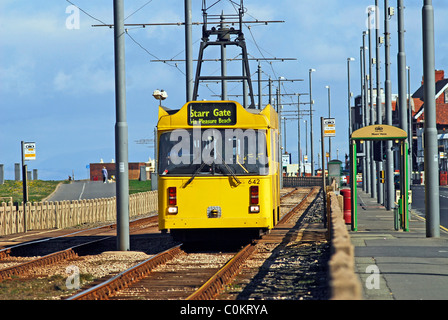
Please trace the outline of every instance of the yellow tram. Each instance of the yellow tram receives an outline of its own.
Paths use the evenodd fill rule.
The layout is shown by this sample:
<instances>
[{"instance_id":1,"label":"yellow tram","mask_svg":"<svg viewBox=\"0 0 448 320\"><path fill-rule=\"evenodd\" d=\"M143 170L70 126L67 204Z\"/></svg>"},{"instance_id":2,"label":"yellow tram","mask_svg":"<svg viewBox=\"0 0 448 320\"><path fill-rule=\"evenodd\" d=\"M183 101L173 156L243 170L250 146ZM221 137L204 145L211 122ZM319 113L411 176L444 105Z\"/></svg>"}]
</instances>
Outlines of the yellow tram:
<instances>
[{"instance_id":1,"label":"yellow tram","mask_svg":"<svg viewBox=\"0 0 448 320\"><path fill-rule=\"evenodd\" d=\"M280 194L279 190L278 123L278 115L270 104L262 110L252 109L244 109L241 104L233 101L193 101L186 104L179 110L170 110L159 106L159 118L157 128L158 153L159 229L165 232L169 231L175 238L183 241L201 239L210 239L215 236L230 235L250 235L259 234L273 228L279 220Z\"/></svg>"}]
</instances>

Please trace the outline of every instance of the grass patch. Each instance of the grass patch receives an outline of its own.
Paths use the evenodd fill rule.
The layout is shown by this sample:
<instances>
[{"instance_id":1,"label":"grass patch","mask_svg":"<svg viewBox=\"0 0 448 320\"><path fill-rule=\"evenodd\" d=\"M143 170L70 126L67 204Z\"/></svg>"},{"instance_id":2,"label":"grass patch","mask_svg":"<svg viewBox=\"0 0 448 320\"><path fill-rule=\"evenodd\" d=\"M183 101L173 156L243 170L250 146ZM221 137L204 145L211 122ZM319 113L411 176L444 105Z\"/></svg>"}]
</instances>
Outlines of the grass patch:
<instances>
[{"instance_id":1,"label":"grass patch","mask_svg":"<svg viewBox=\"0 0 448 320\"><path fill-rule=\"evenodd\" d=\"M68 183L68 181L50 181L36 180L28 181L28 200L32 202L38 202L50 195L56 188L59 183ZM23 201L23 185L22 181L6 180L4 184L0 186L0 197L13 197L13 202L19 202L19 203Z\"/></svg>"},{"instance_id":2,"label":"grass patch","mask_svg":"<svg viewBox=\"0 0 448 320\"><path fill-rule=\"evenodd\" d=\"M143 192L151 191L151 181L149 180L145 181L133 180L129 180L129 193L131 194Z\"/></svg>"},{"instance_id":3,"label":"grass patch","mask_svg":"<svg viewBox=\"0 0 448 320\"><path fill-rule=\"evenodd\" d=\"M6 279L0 282L0 300L39 300L60 299L61 297L70 295L74 293L76 289L67 290L66 281L67 278L61 275L53 275L55 276L33 279L27 279L15 277L12 279ZM80 283L82 287L87 282L93 281L93 276L88 274L80 274Z\"/></svg>"},{"instance_id":4,"label":"grass patch","mask_svg":"<svg viewBox=\"0 0 448 320\"><path fill-rule=\"evenodd\" d=\"M62 181L50 181L36 180L28 181L28 200L31 202L39 202L43 199L47 197L54 192L58 184L62 182L68 184L69 182L68 180ZM4 184L0 186L0 197L12 197L14 202L22 203L23 199L23 185L22 181L6 180ZM129 194L151 191L151 181L129 180ZM9 201L9 199L3 199L5 201ZM0 203L3 201L0 198Z\"/></svg>"}]
</instances>

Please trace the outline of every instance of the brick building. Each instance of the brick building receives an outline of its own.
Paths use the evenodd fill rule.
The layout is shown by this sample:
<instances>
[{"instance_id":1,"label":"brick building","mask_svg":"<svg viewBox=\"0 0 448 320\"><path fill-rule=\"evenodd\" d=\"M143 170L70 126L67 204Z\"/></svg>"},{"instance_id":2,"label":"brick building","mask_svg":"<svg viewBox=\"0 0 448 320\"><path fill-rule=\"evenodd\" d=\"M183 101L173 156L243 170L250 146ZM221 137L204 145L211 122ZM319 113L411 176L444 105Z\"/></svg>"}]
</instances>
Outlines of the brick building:
<instances>
[{"instance_id":1,"label":"brick building","mask_svg":"<svg viewBox=\"0 0 448 320\"><path fill-rule=\"evenodd\" d=\"M439 169L445 171L447 170L447 166L448 138L446 134L448 131L448 79L445 79L444 70L435 70L435 82L436 90L435 94L436 98L436 125L438 133L439 147ZM424 78L422 78L421 86L412 96L415 108L412 119L413 121L413 131L414 137L417 137L417 143L413 146L417 149L413 154L418 170L423 170L423 158L424 154L423 147L424 113L425 104L424 101Z\"/></svg>"},{"instance_id":2,"label":"brick building","mask_svg":"<svg viewBox=\"0 0 448 320\"><path fill-rule=\"evenodd\" d=\"M108 174L109 179L116 176L116 163L90 163L90 181L102 181L102 167L106 167ZM146 167L148 164L144 162L140 162L136 163L128 163L129 171L129 180L136 180L140 179L140 166Z\"/></svg>"}]
</instances>

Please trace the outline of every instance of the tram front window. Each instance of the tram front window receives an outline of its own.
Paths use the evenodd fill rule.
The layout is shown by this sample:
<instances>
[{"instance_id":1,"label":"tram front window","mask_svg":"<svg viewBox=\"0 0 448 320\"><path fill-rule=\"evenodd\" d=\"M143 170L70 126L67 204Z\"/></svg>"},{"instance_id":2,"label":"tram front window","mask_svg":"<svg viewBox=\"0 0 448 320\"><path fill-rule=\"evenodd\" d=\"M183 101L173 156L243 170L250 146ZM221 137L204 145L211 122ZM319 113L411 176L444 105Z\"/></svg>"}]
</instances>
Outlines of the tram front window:
<instances>
[{"instance_id":1,"label":"tram front window","mask_svg":"<svg viewBox=\"0 0 448 320\"><path fill-rule=\"evenodd\" d=\"M195 129L191 130L181 129L163 133L160 138L159 143L159 175L191 175L195 174L200 175L267 175L269 170L269 165L266 140L266 130L240 129Z\"/></svg>"}]
</instances>

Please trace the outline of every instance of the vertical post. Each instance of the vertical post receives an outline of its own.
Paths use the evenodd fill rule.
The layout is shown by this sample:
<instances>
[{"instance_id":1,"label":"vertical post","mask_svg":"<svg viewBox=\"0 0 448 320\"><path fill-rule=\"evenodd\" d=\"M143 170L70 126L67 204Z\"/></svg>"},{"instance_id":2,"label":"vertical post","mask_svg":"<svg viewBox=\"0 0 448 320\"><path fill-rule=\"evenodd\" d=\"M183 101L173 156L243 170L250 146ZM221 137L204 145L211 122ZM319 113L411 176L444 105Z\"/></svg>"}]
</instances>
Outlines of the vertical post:
<instances>
[{"instance_id":1,"label":"vertical post","mask_svg":"<svg viewBox=\"0 0 448 320\"><path fill-rule=\"evenodd\" d=\"M226 78L227 74L227 62L226 47L224 43L221 43L220 50L221 48L221 76ZM221 85L222 90L221 98L222 100L226 100L228 99L227 92L227 80L223 79ZM221 17L221 21L220 25L222 31L225 27L224 22L224 15L222 12ZM223 42L225 36L220 36L220 41ZM244 66L243 69L244 71Z\"/></svg>"},{"instance_id":2,"label":"vertical post","mask_svg":"<svg viewBox=\"0 0 448 320\"><path fill-rule=\"evenodd\" d=\"M413 168L413 131L412 110L412 106L411 87L410 78L411 68L412 67L408 66L406 67L407 71L408 81L407 85L408 93L408 137L409 159L409 188L410 190L412 184Z\"/></svg>"},{"instance_id":3,"label":"vertical post","mask_svg":"<svg viewBox=\"0 0 448 320\"><path fill-rule=\"evenodd\" d=\"M361 92L361 103L362 113L361 126L364 127L365 125L365 92L364 87L365 87L364 64L364 54L365 48L361 46L360 51L360 74L361 72L360 78L361 82L360 86ZM367 169L366 150L365 145L363 145L362 148L364 154L362 157L362 190L366 192L366 187L367 175L366 171ZM349 148L351 145L351 131L349 134ZM351 158L350 160L350 165L351 163ZM351 173L351 168L350 171Z\"/></svg>"},{"instance_id":4,"label":"vertical post","mask_svg":"<svg viewBox=\"0 0 448 320\"><path fill-rule=\"evenodd\" d=\"M22 172L23 192L23 202L24 222L24 232L28 231L27 230L26 221L27 221L26 216L26 205L28 201L27 179L27 165L25 164L24 145L24 141L21 141L21 148Z\"/></svg>"},{"instance_id":5,"label":"vertical post","mask_svg":"<svg viewBox=\"0 0 448 320\"><path fill-rule=\"evenodd\" d=\"M24 141L21 141L21 154L22 168L22 172L23 190L23 199L24 205L27 201L28 203L27 176L27 165L25 164L24 145Z\"/></svg>"},{"instance_id":6,"label":"vertical post","mask_svg":"<svg viewBox=\"0 0 448 320\"><path fill-rule=\"evenodd\" d=\"M403 170L401 176L400 186L401 190L401 195L402 213L401 211L402 219L402 227L403 231L408 232L409 230L409 212L408 208L409 204L408 197L408 182L409 178L408 173L408 145L405 139L401 143L401 161Z\"/></svg>"},{"instance_id":7,"label":"vertical post","mask_svg":"<svg viewBox=\"0 0 448 320\"><path fill-rule=\"evenodd\" d=\"M331 118L331 87L329 86L327 86L328 92L328 118ZM329 158L330 162L332 158L331 151L332 153L331 142L331 137L329 137ZM350 124L349 125L350 127Z\"/></svg>"},{"instance_id":8,"label":"vertical post","mask_svg":"<svg viewBox=\"0 0 448 320\"><path fill-rule=\"evenodd\" d=\"M321 117L321 151L322 157L321 155L322 161L322 176L323 196L323 205L324 203L323 220L324 226L328 225L327 224L327 217L326 213L327 209L326 198L326 184L325 163L325 145L324 140L325 142L324 135L324 119L325 118Z\"/></svg>"},{"instance_id":9,"label":"vertical post","mask_svg":"<svg viewBox=\"0 0 448 320\"><path fill-rule=\"evenodd\" d=\"M262 109L262 75L261 64L259 64L258 67L258 94L259 98L258 105L258 109Z\"/></svg>"},{"instance_id":10,"label":"vertical post","mask_svg":"<svg viewBox=\"0 0 448 320\"><path fill-rule=\"evenodd\" d=\"M186 102L192 101L193 97L193 85L194 87L193 78L193 61L192 54L193 50L192 43L192 3L191 5L192 0L185 0L185 42L186 64Z\"/></svg>"},{"instance_id":11,"label":"vertical post","mask_svg":"<svg viewBox=\"0 0 448 320\"><path fill-rule=\"evenodd\" d=\"M425 183L425 202L426 224L426 237L440 237L440 212L438 176L438 153L436 119L435 88L435 54L434 31L434 10L432 4L432 0L424 0L424 5L422 10L423 22L423 49L424 79L425 123L424 129L425 145L424 151Z\"/></svg>"},{"instance_id":12,"label":"vertical post","mask_svg":"<svg viewBox=\"0 0 448 320\"><path fill-rule=\"evenodd\" d=\"M406 75L406 60L405 47L404 36L405 32L404 23L404 12L405 8L402 0L397 0L398 18L398 55L397 59L398 63L398 107L399 113L400 127L408 134L408 126L407 103ZM408 172L405 173L402 166L400 169L400 174L408 174ZM408 165L405 166L408 168ZM409 188L409 185L406 186Z\"/></svg>"},{"instance_id":13,"label":"vertical post","mask_svg":"<svg viewBox=\"0 0 448 320\"><path fill-rule=\"evenodd\" d=\"M368 76L367 71L366 58L367 56L365 51L369 48L366 47L366 36L371 31L369 30L363 33L363 58L364 80L364 109L363 126L370 125L370 118L369 109L370 111L369 105L368 80L369 74ZM366 193L370 193L370 189L371 185L370 183L371 179L371 175L370 171L371 167L370 162L371 164L370 149L370 141L365 141L363 146L363 150L365 150L365 154L366 164L365 168L366 174L365 173L366 178L365 183L366 187L365 189Z\"/></svg>"},{"instance_id":14,"label":"vertical post","mask_svg":"<svg viewBox=\"0 0 448 320\"><path fill-rule=\"evenodd\" d=\"M357 182L356 178L357 174L357 158L356 141L351 139L350 144L350 152L351 170L350 175L351 197L351 230L356 232L358 230L357 219Z\"/></svg>"},{"instance_id":15,"label":"vertical post","mask_svg":"<svg viewBox=\"0 0 448 320\"><path fill-rule=\"evenodd\" d=\"M269 94L268 92L269 96L269 104L272 105L272 81L270 77L269 78Z\"/></svg>"},{"instance_id":16,"label":"vertical post","mask_svg":"<svg viewBox=\"0 0 448 320\"><path fill-rule=\"evenodd\" d=\"M297 96L298 96L298 167L299 165L298 173L300 178L302 176L301 161L301 143L300 138L301 140L300 123L301 119L300 114L300 94L301 96L300 92Z\"/></svg>"},{"instance_id":17,"label":"vertical post","mask_svg":"<svg viewBox=\"0 0 448 320\"><path fill-rule=\"evenodd\" d=\"M117 218L117 249L120 251L126 251L130 250L129 239L129 186L128 163L128 126L126 120L126 95L125 72L125 41L124 18L124 5L123 0L114 0L114 28L115 70L115 87L116 109L115 140L116 172L117 181L116 186Z\"/></svg>"},{"instance_id":18,"label":"vertical post","mask_svg":"<svg viewBox=\"0 0 448 320\"><path fill-rule=\"evenodd\" d=\"M378 4L378 0L375 0L375 18L376 40L376 79L377 95L376 99L377 111L377 124L382 124L382 107L381 84L381 66L380 59L381 61L380 50L380 38L379 34L380 24L380 12ZM383 185L378 176L377 181L377 201L380 205L384 203L383 194ZM377 163L377 175L379 176L381 171L383 170L383 162L381 158ZM382 147L383 142L379 141Z\"/></svg>"},{"instance_id":19,"label":"vertical post","mask_svg":"<svg viewBox=\"0 0 448 320\"><path fill-rule=\"evenodd\" d=\"M389 14L389 7L388 0L385 0L385 70L385 78L386 76L385 85L385 98L386 120L386 125L392 125L392 93L391 70L390 41ZM386 199L385 206L388 211L394 208L394 165L392 148L393 142L390 140L385 141L387 147L386 148Z\"/></svg>"},{"instance_id":20,"label":"vertical post","mask_svg":"<svg viewBox=\"0 0 448 320\"><path fill-rule=\"evenodd\" d=\"M313 111L312 88L312 72L316 70L310 68L309 73L309 85L310 105L310 133L311 153L311 175L315 177L314 168L314 152L313 133Z\"/></svg>"},{"instance_id":21,"label":"vertical post","mask_svg":"<svg viewBox=\"0 0 448 320\"><path fill-rule=\"evenodd\" d=\"M373 85L372 58L372 33L371 22L370 24L373 9L369 8L368 14L369 26L370 26L369 33L369 75L370 97L370 125L374 125L375 123L374 105L373 96ZM374 145L372 141L369 141L370 149L370 178L371 198L377 198L376 179L376 165L374 159Z\"/></svg>"}]
</instances>

